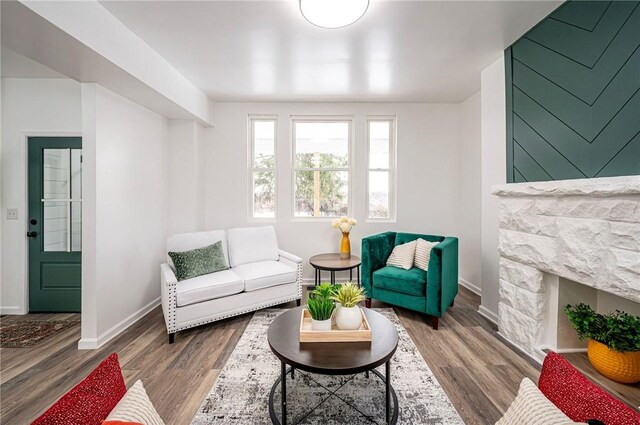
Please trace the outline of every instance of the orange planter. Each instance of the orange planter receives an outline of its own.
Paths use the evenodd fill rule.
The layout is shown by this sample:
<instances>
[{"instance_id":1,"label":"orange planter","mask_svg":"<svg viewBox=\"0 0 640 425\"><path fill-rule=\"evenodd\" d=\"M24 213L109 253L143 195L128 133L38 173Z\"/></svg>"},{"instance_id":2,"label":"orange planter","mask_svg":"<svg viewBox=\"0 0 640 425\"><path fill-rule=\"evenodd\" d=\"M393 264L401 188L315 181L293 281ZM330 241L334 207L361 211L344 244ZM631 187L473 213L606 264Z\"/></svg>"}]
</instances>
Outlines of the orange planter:
<instances>
[{"instance_id":1,"label":"orange planter","mask_svg":"<svg viewBox=\"0 0 640 425\"><path fill-rule=\"evenodd\" d=\"M341 248L340 253L340 258L345 259L349 259L351 256L351 247L349 237L349 233L347 232L342 232Z\"/></svg>"},{"instance_id":2,"label":"orange planter","mask_svg":"<svg viewBox=\"0 0 640 425\"><path fill-rule=\"evenodd\" d=\"M588 349L587 354L590 362L596 370L604 376L617 382L628 384L632 384L640 381L640 351L628 352L619 352L611 349L604 344L592 339L588 343Z\"/></svg>"}]
</instances>

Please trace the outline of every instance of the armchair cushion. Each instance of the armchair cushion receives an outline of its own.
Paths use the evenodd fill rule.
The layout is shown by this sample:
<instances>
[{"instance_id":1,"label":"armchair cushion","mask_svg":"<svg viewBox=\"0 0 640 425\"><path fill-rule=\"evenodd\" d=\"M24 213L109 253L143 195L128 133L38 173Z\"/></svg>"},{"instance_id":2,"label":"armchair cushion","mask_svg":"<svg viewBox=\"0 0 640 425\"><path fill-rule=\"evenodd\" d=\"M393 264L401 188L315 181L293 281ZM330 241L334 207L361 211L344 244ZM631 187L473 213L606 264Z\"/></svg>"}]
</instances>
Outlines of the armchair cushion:
<instances>
[{"instance_id":1,"label":"armchair cushion","mask_svg":"<svg viewBox=\"0 0 640 425\"><path fill-rule=\"evenodd\" d=\"M279 249L275 229L271 226L264 226L262 227L254 227L230 229L227 234L230 264L232 268L245 264L264 261L277 261L279 257Z\"/></svg>"},{"instance_id":2,"label":"armchair cushion","mask_svg":"<svg viewBox=\"0 0 640 425\"><path fill-rule=\"evenodd\" d=\"M440 242L428 242L421 238L420 237L417 241L413 265L418 268L427 272L432 248Z\"/></svg>"},{"instance_id":3,"label":"armchair cushion","mask_svg":"<svg viewBox=\"0 0 640 425\"><path fill-rule=\"evenodd\" d=\"M218 272L204 275L179 282L176 286L176 294L177 306L180 307L240 293L244 290L244 284L242 278L231 270L226 270Z\"/></svg>"},{"instance_id":4,"label":"armchair cushion","mask_svg":"<svg viewBox=\"0 0 640 425\"><path fill-rule=\"evenodd\" d=\"M426 272L414 267L408 270L406 270L392 266L388 266L377 270L373 273L373 287L420 297L424 297L426 292Z\"/></svg>"},{"instance_id":5,"label":"armchair cushion","mask_svg":"<svg viewBox=\"0 0 640 425\"><path fill-rule=\"evenodd\" d=\"M387 266L393 266L401 268L407 270L411 269L413 266L416 249L416 241L412 241L404 244L396 245L390 255L386 262Z\"/></svg>"},{"instance_id":6,"label":"armchair cushion","mask_svg":"<svg viewBox=\"0 0 640 425\"><path fill-rule=\"evenodd\" d=\"M297 279L297 270L288 265L278 261L261 261L238 266L233 269L244 281L244 291L249 292L264 288L295 282Z\"/></svg>"}]
</instances>

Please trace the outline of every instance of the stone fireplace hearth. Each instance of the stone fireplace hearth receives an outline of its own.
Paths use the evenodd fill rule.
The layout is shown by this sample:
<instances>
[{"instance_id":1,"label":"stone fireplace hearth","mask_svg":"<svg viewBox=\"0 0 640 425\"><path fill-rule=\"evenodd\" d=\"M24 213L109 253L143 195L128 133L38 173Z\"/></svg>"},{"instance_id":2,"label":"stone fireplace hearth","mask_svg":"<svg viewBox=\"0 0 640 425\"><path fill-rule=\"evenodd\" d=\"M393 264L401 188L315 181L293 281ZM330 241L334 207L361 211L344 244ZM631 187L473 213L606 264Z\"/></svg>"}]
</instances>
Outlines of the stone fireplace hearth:
<instances>
[{"instance_id":1,"label":"stone fireplace hearth","mask_svg":"<svg viewBox=\"0 0 640 425\"><path fill-rule=\"evenodd\" d=\"M640 176L618 177L500 185L493 188L493 194L499 197L499 221L500 283L498 325L500 334L533 358L541 361L549 332L557 331L544 328L548 325L550 291L557 279L562 278L636 302L640 302Z\"/></svg>"}]
</instances>

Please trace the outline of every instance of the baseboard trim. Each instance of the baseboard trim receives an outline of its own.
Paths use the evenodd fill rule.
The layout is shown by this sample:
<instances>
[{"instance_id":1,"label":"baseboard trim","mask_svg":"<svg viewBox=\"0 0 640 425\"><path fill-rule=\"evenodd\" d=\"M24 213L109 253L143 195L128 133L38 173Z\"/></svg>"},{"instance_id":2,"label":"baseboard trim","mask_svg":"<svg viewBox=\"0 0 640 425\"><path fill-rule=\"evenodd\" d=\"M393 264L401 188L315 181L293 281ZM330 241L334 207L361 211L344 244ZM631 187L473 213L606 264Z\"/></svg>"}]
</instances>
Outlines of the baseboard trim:
<instances>
[{"instance_id":1,"label":"baseboard trim","mask_svg":"<svg viewBox=\"0 0 640 425\"><path fill-rule=\"evenodd\" d=\"M19 315L26 314L21 308L20 306L0 306L0 314L4 315L6 314L10 314Z\"/></svg>"},{"instance_id":2,"label":"baseboard trim","mask_svg":"<svg viewBox=\"0 0 640 425\"><path fill-rule=\"evenodd\" d=\"M498 318L497 314L491 311L484 306L485 305L480 305L478 311L479 314L497 326L498 324Z\"/></svg>"},{"instance_id":3,"label":"baseboard trim","mask_svg":"<svg viewBox=\"0 0 640 425\"><path fill-rule=\"evenodd\" d=\"M508 346L513 350L519 352L525 356L539 366L543 361L546 354L545 352L539 349L535 349L533 354L526 350L521 346L511 341L498 331L497 336Z\"/></svg>"},{"instance_id":4,"label":"baseboard trim","mask_svg":"<svg viewBox=\"0 0 640 425\"><path fill-rule=\"evenodd\" d=\"M544 346L539 349L544 350L548 350L553 351L560 354L577 353L582 353L587 352L587 348L558 348L546 346Z\"/></svg>"},{"instance_id":5,"label":"baseboard trim","mask_svg":"<svg viewBox=\"0 0 640 425\"><path fill-rule=\"evenodd\" d=\"M459 278L458 283L469 290L477 295L481 296L481 292L482 292L480 287L462 278Z\"/></svg>"},{"instance_id":6,"label":"baseboard trim","mask_svg":"<svg viewBox=\"0 0 640 425\"><path fill-rule=\"evenodd\" d=\"M161 301L161 297L158 297L143 307L121 321L96 338L81 338L78 343L78 349L83 350L94 349L98 349L111 340L116 337L143 317L159 305Z\"/></svg>"}]
</instances>

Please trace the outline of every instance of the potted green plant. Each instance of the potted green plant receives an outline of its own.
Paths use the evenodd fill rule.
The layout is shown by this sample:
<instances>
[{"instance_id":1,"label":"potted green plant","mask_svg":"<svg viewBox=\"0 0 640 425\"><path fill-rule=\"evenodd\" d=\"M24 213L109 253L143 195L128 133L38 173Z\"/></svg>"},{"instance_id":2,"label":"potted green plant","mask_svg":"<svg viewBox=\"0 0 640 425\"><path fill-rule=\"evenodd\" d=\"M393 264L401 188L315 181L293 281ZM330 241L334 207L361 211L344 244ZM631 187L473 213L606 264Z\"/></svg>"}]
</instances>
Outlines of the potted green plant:
<instances>
[{"instance_id":1,"label":"potted green plant","mask_svg":"<svg viewBox=\"0 0 640 425\"><path fill-rule=\"evenodd\" d=\"M327 282L323 282L315 287L312 291L313 296L319 296L327 298L330 298L333 294L334 296L335 290L334 285L331 285L333 284Z\"/></svg>"},{"instance_id":2,"label":"potted green plant","mask_svg":"<svg viewBox=\"0 0 640 425\"><path fill-rule=\"evenodd\" d=\"M640 318L618 310L607 314L598 313L589 306L581 303L574 306L568 304L564 310L571 324L577 332L579 339L589 339L587 351L588 358L595 369L603 375L615 381L623 383L635 383L640 381Z\"/></svg>"},{"instance_id":3,"label":"potted green plant","mask_svg":"<svg viewBox=\"0 0 640 425\"><path fill-rule=\"evenodd\" d=\"M335 320L339 330L356 330L360 328L362 323L362 314L360 308L356 305L365 299L364 293L364 289L351 282L344 283L331 298L333 300L342 306L336 310Z\"/></svg>"},{"instance_id":4,"label":"potted green plant","mask_svg":"<svg viewBox=\"0 0 640 425\"><path fill-rule=\"evenodd\" d=\"M308 295L307 303L307 307L312 319L312 330L317 331L331 331L331 323L332 315L335 305L332 299L328 296L319 295L312 293Z\"/></svg>"}]
</instances>

